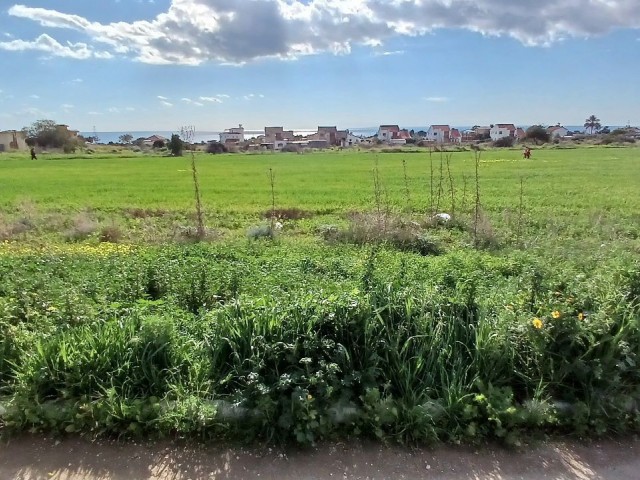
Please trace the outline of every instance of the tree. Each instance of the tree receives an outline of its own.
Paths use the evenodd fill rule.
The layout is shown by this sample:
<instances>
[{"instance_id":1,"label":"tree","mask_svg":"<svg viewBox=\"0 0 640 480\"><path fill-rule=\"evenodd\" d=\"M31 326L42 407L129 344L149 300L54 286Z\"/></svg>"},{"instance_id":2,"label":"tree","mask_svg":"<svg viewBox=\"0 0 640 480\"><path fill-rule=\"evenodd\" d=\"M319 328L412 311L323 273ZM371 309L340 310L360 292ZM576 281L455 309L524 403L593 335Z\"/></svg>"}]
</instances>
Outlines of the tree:
<instances>
[{"instance_id":1,"label":"tree","mask_svg":"<svg viewBox=\"0 0 640 480\"><path fill-rule=\"evenodd\" d=\"M531 140L535 141L536 143L540 142L544 143L549 142L550 138L550 134L543 126L539 125L535 125L528 128L526 132L525 138Z\"/></svg>"},{"instance_id":2,"label":"tree","mask_svg":"<svg viewBox=\"0 0 640 480\"><path fill-rule=\"evenodd\" d=\"M133 136L130 134L122 134L124 135L120 135L118 139L120 144L129 144L133 140Z\"/></svg>"},{"instance_id":3,"label":"tree","mask_svg":"<svg viewBox=\"0 0 640 480\"><path fill-rule=\"evenodd\" d=\"M172 134L171 138L167 144L168 149L170 150L173 156L182 156L182 151L184 147L184 143L180 137L180 136L176 134Z\"/></svg>"},{"instance_id":4,"label":"tree","mask_svg":"<svg viewBox=\"0 0 640 480\"><path fill-rule=\"evenodd\" d=\"M29 143L43 147L49 147L62 148L68 139L68 136L65 131L59 130L55 121L43 119L35 122L30 127L24 127L23 130L29 140Z\"/></svg>"},{"instance_id":5,"label":"tree","mask_svg":"<svg viewBox=\"0 0 640 480\"><path fill-rule=\"evenodd\" d=\"M593 133L601 128L600 119L598 119L595 115L591 115L585 120L584 127L589 130L592 135Z\"/></svg>"}]
</instances>

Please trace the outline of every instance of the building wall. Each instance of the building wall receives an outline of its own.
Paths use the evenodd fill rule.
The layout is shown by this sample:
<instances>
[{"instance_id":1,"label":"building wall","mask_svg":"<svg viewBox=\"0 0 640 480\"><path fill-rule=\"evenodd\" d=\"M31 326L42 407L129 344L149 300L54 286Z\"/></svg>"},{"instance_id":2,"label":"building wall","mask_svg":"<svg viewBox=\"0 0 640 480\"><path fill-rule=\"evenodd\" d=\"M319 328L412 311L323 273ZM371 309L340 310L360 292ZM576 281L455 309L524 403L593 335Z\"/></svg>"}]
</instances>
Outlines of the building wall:
<instances>
[{"instance_id":1,"label":"building wall","mask_svg":"<svg viewBox=\"0 0 640 480\"><path fill-rule=\"evenodd\" d=\"M28 148L25 140L25 136L23 132L17 131L5 131L0 133L0 151L23 150L27 150Z\"/></svg>"},{"instance_id":2,"label":"building wall","mask_svg":"<svg viewBox=\"0 0 640 480\"><path fill-rule=\"evenodd\" d=\"M445 135L446 132L441 129L435 128L434 129L432 125L427 132L427 137L425 138L429 141L433 141L437 143L443 143L448 140L448 135Z\"/></svg>"},{"instance_id":3,"label":"building wall","mask_svg":"<svg viewBox=\"0 0 640 480\"><path fill-rule=\"evenodd\" d=\"M515 131L509 129L505 127L500 127L496 126L491 129L490 134L491 139L494 141L498 140L498 139L510 136L515 136Z\"/></svg>"}]
</instances>

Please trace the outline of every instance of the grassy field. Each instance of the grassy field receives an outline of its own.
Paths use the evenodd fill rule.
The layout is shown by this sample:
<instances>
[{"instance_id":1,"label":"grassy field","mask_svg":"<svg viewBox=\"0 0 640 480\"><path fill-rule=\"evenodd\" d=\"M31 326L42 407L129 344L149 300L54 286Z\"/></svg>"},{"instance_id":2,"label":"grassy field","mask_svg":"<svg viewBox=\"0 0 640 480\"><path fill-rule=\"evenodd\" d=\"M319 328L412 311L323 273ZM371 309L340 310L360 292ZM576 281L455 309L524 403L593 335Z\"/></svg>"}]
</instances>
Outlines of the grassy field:
<instances>
[{"instance_id":1,"label":"grassy field","mask_svg":"<svg viewBox=\"0 0 640 480\"><path fill-rule=\"evenodd\" d=\"M307 211L312 220L297 223L295 230L307 235L320 225L340 223L348 212L403 212L421 217L437 210L467 215L474 211L475 185L475 158L471 151L431 155L423 149L420 153L334 152L328 153L197 156L200 186L207 226L227 234L244 235L247 228L260 222L262 214L272 208L272 192L267 174L270 168L275 174L275 202L278 209L298 208ZM14 155L0 156L0 212L6 225L25 218L42 227L32 229L32 234L52 233L69 228L69 219L79 212L90 212L96 224L117 225L128 241L161 241L179 226L189 225L188 217L194 210L193 189L189 158L169 158L124 152L119 154L79 155L75 157L43 155L36 163ZM480 154L479 179L481 207L496 230L513 230L516 223L531 236L577 237L582 232L586 238L634 237L638 235L637 227L640 209L640 148L584 148L580 149L537 149L531 161L522 160L520 150L489 150ZM155 221L130 221L132 210L151 210L134 215L156 217ZM380 182L378 199L374 190L374 170Z\"/></svg>"},{"instance_id":2,"label":"grassy field","mask_svg":"<svg viewBox=\"0 0 640 480\"><path fill-rule=\"evenodd\" d=\"M405 443L477 441L494 437L514 445L533 435L554 433L588 435L640 430L640 220L640 148L536 149L530 162L516 150L481 151L479 170L480 209L476 212L475 156L471 151L448 154L350 152L196 156L208 235L205 243L177 233L195 225L190 158L167 158L128 152L71 156L41 155L36 163L14 155L0 155L0 430L7 433L25 430L140 436L147 435L313 443L326 439L361 436ZM273 207L268 169L275 173L275 206L286 218L296 208L304 211L301 219L281 218L283 229L274 232L264 214ZM455 214L449 223L433 221L435 211Z\"/></svg>"},{"instance_id":3,"label":"grassy field","mask_svg":"<svg viewBox=\"0 0 640 480\"><path fill-rule=\"evenodd\" d=\"M439 182L441 154L435 152L431 156L423 149L418 153L335 152L303 154L212 155L198 154L197 158L204 203L208 211L255 214L271 207L271 193L267 173L270 168L275 172L278 207L296 207L316 211L345 211L373 208L373 187L372 170L377 167L390 204L395 208L407 208L403 162L405 160L411 209L424 212L429 206L431 167L433 162L435 183ZM5 211L23 199L28 199L44 210L65 211L86 208L105 210L136 207L186 210L192 207L192 190L189 158L156 157L132 153L128 156L98 153L91 155L65 156L43 155L36 163L15 155L0 155L1 188L0 203ZM526 201L534 211L547 215L601 212L624 215L640 208L637 192L640 186L640 148L586 148L581 149L543 149L535 151L532 161L522 160L520 150L491 150L481 153L480 181L484 208L497 212L517 205L521 177L524 181ZM452 152L450 165L457 196L462 197L463 177L468 178L470 194L473 187L475 169L473 152ZM448 190L448 178L444 178L444 188Z\"/></svg>"}]
</instances>

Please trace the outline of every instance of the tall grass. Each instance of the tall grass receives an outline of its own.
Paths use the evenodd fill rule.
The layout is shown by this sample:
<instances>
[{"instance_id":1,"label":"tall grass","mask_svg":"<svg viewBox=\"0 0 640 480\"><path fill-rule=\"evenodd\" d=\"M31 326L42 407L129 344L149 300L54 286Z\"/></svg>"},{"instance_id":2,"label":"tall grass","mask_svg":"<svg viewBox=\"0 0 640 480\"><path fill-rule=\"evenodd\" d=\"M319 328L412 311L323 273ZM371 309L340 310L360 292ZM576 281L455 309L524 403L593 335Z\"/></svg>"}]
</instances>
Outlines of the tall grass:
<instances>
[{"instance_id":1,"label":"tall grass","mask_svg":"<svg viewBox=\"0 0 640 480\"><path fill-rule=\"evenodd\" d=\"M402 442L467 441L494 437L513 445L534 432L600 433L637 430L639 418L640 379L634 366L640 352L640 265L629 257L609 260L592 279L577 264L544 265L526 254L500 259L478 252L458 253L432 259L380 249L314 248L242 243L234 246L191 246L147 251L143 256L67 257L0 257L0 352L0 402L6 411L0 419L6 430L78 431L124 435L186 435L207 438L261 439L309 444L325 439L356 435ZM18 262L27 268L29 275L11 273ZM117 283L106 272L121 272Z\"/></svg>"}]
</instances>

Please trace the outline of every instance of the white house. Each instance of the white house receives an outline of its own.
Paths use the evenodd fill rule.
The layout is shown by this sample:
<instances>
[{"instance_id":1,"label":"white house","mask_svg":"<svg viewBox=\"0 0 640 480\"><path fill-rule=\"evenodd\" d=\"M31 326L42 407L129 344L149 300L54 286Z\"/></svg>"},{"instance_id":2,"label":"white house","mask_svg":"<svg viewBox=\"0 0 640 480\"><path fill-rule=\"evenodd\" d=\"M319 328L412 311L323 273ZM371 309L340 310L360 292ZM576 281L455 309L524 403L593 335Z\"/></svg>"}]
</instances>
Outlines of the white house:
<instances>
[{"instance_id":1,"label":"white house","mask_svg":"<svg viewBox=\"0 0 640 480\"><path fill-rule=\"evenodd\" d=\"M245 131L241 123L238 127L227 129L223 132L220 133L220 143L224 144L229 143L240 143L245 141L244 133Z\"/></svg>"},{"instance_id":2,"label":"white house","mask_svg":"<svg viewBox=\"0 0 640 480\"><path fill-rule=\"evenodd\" d=\"M345 136L340 135L340 143L342 147L348 147L358 145L363 142L363 138L352 134L352 133L347 130L344 135Z\"/></svg>"},{"instance_id":3,"label":"white house","mask_svg":"<svg viewBox=\"0 0 640 480\"><path fill-rule=\"evenodd\" d=\"M568 135L569 133L568 129L558 124L558 125L550 127L547 128L547 132L549 133L551 139L560 138Z\"/></svg>"},{"instance_id":4,"label":"white house","mask_svg":"<svg viewBox=\"0 0 640 480\"><path fill-rule=\"evenodd\" d=\"M377 135L378 139L383 142L389 142L393 137L394 139L394 134L398 134L400 131L399 125L380 125Z\"/></svg>"},{"instance_id":5,"label":"white house","mask_svg":"<svg viewBox=\"0 0 640 480\"><path fill-rule=\"evenodd\" d=\"M431 142L438 143L449 143L450 131L451 130L449 125L431 125L427 131L426 140Z\"/></svg>"},{"instance_id":6,"label":"white house","mask_svg":"<svg viewBox=\"0 0 640 480\"><path fill-rule=\"evenodd\" d=\"M495 124L490 130L490 136L491 140L495 141L507 137L516 137L516 132L517 130L514 124Z\"/></svg>"}]
</instances>

